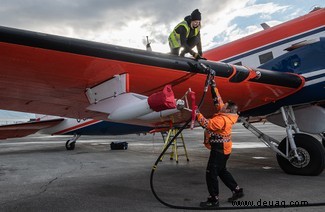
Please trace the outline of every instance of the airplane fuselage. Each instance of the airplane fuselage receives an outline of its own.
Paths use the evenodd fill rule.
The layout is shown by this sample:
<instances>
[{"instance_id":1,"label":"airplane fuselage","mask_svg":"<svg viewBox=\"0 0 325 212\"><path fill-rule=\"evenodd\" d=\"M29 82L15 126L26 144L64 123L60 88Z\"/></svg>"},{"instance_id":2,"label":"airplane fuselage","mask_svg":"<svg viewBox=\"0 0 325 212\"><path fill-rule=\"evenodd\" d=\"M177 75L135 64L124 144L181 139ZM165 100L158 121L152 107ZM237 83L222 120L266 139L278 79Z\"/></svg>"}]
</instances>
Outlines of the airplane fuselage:
<instances>
[{"instance_id":1,"label":"airplane fuselage","mask_svg":"<svg viewBox=\"0 0 325 212\"><path fill-rule=\"evenodd\" d=\"M274 103L243 112L247 115L259 115L272 113L284 105L298 105L308 103L316 103L324 105L325 97L325 47L325 9L319 9L308 14L274 27L269 28L262 31L205 52L204 56L211 60L216 60L245 66L254 67L281 72L286 72L299 74L304 77L306 81L303 88L291 96L281 99Z\"/></svg>"}]
</instances>

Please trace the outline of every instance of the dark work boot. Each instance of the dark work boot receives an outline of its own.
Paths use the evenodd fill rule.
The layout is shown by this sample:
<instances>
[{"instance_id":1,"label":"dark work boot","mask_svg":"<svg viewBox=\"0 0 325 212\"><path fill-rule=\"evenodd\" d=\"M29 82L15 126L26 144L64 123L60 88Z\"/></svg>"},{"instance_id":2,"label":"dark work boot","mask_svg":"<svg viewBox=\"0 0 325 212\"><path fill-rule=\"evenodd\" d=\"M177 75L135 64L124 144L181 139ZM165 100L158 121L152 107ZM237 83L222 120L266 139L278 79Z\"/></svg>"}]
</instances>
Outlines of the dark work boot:
<instances>
[{"instance_id":1,"label":"dark work boot","mask_svg":"<svg viewBox=\"0 0 325 212\"><path fill-rule=\"evenodd\" d=\"M243 188L240 188L240 189L233 191L233 196L229 198L228 197L228 202L232 202L244 196Z\"/></svg>"},{"instance_id":2,"label":"dark work boot","mask_svg":"<svg viewBox=\"0 0 325 212\"><path fill-rule=\"evenodd\" d=\"M211 197L209 197L206 202L202 202L200 203L200 207L204 208L208 208L219 207L219 200L215 198Z\"/></svg>"}]
</instances>

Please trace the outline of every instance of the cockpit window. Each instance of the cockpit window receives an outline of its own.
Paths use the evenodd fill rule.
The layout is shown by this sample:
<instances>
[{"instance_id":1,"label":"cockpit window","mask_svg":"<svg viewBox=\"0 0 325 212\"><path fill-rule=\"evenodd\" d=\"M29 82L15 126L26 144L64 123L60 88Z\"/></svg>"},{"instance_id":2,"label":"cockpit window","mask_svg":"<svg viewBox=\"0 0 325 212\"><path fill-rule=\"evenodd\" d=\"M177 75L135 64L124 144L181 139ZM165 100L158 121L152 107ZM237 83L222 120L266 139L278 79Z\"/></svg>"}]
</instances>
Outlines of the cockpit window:
<instances>
[{"instance_id":1,"label":"cockpit window","mask_svg":"<svg viewBox=\"0 0 325 212\"><path fill-rule=\"evenodd\" d=\"M272 52L268 52L268 53L263 54L259 56L260 64L263 64L269 61L270 59L271 61L274 57L273 58L273 53Z\"/></svg>"}]
</instances>

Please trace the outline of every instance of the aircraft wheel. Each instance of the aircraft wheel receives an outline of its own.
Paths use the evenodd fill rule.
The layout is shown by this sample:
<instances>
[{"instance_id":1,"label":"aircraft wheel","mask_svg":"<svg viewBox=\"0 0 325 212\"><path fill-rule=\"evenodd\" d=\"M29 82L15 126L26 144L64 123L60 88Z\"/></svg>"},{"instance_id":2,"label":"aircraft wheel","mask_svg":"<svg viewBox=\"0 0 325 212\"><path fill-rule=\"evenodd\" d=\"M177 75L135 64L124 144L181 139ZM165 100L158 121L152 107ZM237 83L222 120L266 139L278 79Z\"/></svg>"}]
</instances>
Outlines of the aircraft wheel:
<instances>
[{"instance_id":1,"label":"aircraft wheel","mask_svg":"<svg viewBox=\"0 0 325 212\"><path fill-rule=\"evenodd\" d=\"M66 149L69 150L74 150L75 148L75 142L70 142L72 141L68 140L65 145Z\"/></svg>"},{"instance_id":2,"label":"aircraft wheel","mask_svg":"<svg viewBox=\"0 0 325 212\"><path fill-rule=\"evenodd\" d=\"M291 159L290 161L281 156L277 153L277 160L279 165L283 171L289 174L298 175L306 175L311 176L311 175L315 176L321 174L324 169L325 165L325 154L324 149L320 143L317 139L309 135L305 134L295 134L293 135L297 149L297 153L303 160L299 161L295 158ZM278 148L281 152L286 153L286 138L284 138L279 145ZM292 156L295 155L289 146L289 155Z\"/></svg>"},{"instance_id":3,"label":"aircraft wheel","mask_svg":"<svg viewBox=\"0 0 325 212\"><path fill-rule=\"evenodd\" d=\"M323 147L325 148L325 139L324 137L322 140ZM323 135L325 138L325 133L323 133Z\"/></svg>"}]
</instances>

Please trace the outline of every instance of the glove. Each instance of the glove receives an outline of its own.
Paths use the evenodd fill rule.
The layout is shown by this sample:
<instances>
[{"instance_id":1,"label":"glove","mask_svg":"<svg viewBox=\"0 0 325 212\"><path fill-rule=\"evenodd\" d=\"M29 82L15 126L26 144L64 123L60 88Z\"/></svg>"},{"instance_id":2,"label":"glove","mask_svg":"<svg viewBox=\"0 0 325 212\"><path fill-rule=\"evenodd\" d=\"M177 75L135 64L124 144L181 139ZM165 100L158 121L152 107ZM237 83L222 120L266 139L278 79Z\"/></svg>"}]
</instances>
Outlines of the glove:
<instances>
[{"instance_id":1,"label":"glove","mask_svg":"<svg viewBox=\"0 0 325 212\"><path fill-rule=\"evenodd\" d=\"M194 57L196 60L201 59L202 59L201 55L197 53L196 54L195 52Z\"/></svg>"},{"instance_id":2,"label":"glove","mask_svg":"<svg viewBox=\"0 0 325 212\"><path fill-rule=\"evenodd\" d=\"M195 111L195 115L196 117L199 113L200 114L199 108L196 106Z\"/></svg>"},{"instance_id":3,"label":"glove","mask_svg":"<svg viewBox=\"0 0 325 212\"><path fill-rule=\"evenodd\" d=\"M208 60L204 57L203 58L203 53L202 52L198 52L199 56L200 54L200 59L204 60Z\"/></svg>"},{"instance_id":4,"label":"glove","mask_svg":"<svg viewBox=\"0 0 325 212\"><path fill-rule=\"evenodd\" d=\"M211 79L210 82L210 86L215 88L216 87L216 83L214 79Z\"/></svg>"}]
</instances>

